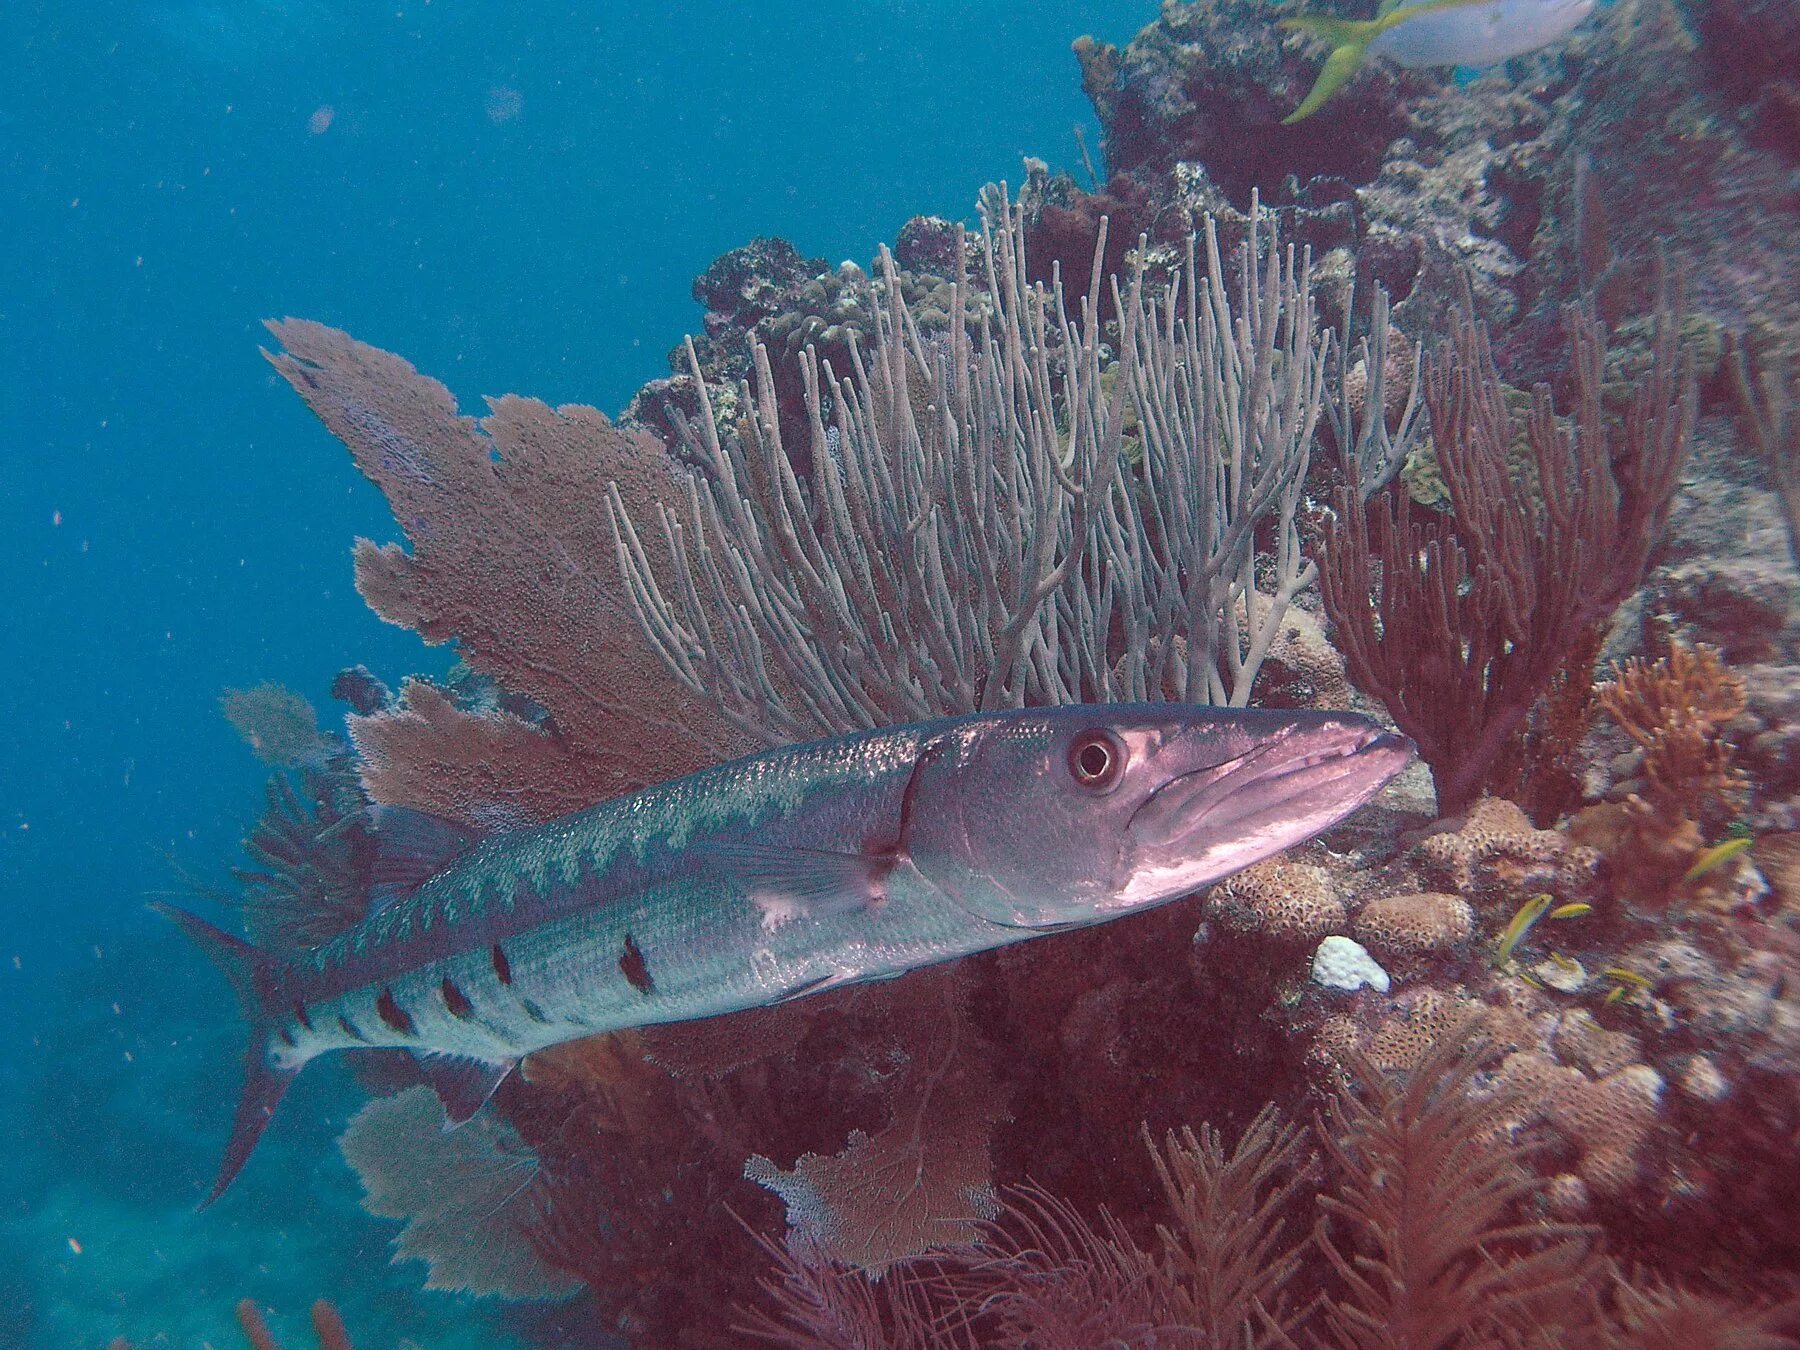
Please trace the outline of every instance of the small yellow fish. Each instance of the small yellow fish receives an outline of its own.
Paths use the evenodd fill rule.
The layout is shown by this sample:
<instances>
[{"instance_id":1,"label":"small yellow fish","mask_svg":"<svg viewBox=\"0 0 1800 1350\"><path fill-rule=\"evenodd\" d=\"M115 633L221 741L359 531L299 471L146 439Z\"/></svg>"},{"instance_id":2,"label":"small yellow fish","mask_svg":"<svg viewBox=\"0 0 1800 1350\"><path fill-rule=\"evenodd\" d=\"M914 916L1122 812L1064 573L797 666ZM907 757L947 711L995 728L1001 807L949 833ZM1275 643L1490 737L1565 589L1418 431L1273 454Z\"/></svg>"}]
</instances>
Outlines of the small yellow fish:
<instances>
[{"instance_id":1,"label":"small yellow fish","mask_svg":"<svg viewBox=\"0 0 1800 1350\"><path fill-rule=\"evenodd\" d=\"M1620 982L1627 983L1648 989L1654 984L1650 979L1630 969L1619 967L1605 967L1600 974Z\"/></svg>"},{"instance_id":2,"label":"small yellow fish","mask_svg":"<svg viewBox=\"0 0 1800 1350\"><path fill-rule=\"evenodd\" d=\"M1593 10L1596 0L1387 0L1374 20L1360 21L1321 15L1303 15L1281 21L1282 28L1309 32L1330 44L1331 51L1313 87L1299 107L1283 121L1289 125L1310 116L1358 70L1367 55L1377 55L1409 67L1448 66L1486 67L1547 45L1567 35Z\"/></svg>"},{"instance_id":3,"label":"small yellow fish","mask_svg":"<svg viewBox=\"0 0 1800 1350\"><path fill-rule=\"evenodd\" d=\"M1551 906L1554 897L1546 893L1532 897L1516 912L1499 938L1496 949L1495 964L1503 967L1511 958L1514 951L1534 924Z\"/></svg>"},{"instance_id":4,"label":"small yellow fish","mask_svg":"<svg viewBox=\"0 0 1800 1350\"><path fill-rule=\"evenodd\" d=\"M1564 920L1582 917L1592 912L1593 905L1585 903L1576 902L1560 905L1551 910L1546 917L1552 920Z\"/></svg>"},{"instance_id":5,"label":"small yellow fish","mask_svg":"<svg viewBox=\"0 0 1800 1350\"><path fill-rule=\"evenodd\" d=\"M1603 1002L1603 1006L1612 1006L1623 998L1626 992L1626 985L1615 985L1607 995Z\"/></svg>"},{"instance_id":6,"label":"small yellow fish","mask_svg":"<svg viewBox=\"0 0 1800 1350\"><path fill-rule=\"evenodd\" d=\"M1722 866L1747 850L1754 841L1748 836L1732 838L1703 850L1682 877L1684 883L1691 882Z\"/></svg>"}]
</instances>

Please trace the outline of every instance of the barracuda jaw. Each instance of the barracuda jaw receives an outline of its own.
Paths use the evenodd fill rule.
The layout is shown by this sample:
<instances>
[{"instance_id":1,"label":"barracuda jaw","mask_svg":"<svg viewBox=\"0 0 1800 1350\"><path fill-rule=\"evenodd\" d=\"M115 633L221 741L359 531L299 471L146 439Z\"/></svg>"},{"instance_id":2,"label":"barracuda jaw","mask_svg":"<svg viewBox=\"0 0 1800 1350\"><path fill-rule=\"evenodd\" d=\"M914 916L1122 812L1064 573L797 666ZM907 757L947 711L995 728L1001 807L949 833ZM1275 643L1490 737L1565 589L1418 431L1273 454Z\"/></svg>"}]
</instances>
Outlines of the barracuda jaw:
<instances>
[{"instance_id":1,"label":"barracuda jaw","mask_svg":"<svg viewBox=\"0 0 1800 1350\"><path fill-rule=\"evenodd\" d=\"M1172 778L1142 803L1128 826L1134 852L1130 880L1103 908L1111 912L1155 904L1206 885L1324 831L1369 800L1410 762L1415 750L1407 738L1351 723L1301 729L1255 746L1234 759Z\"/></svg>"}]
</instances>

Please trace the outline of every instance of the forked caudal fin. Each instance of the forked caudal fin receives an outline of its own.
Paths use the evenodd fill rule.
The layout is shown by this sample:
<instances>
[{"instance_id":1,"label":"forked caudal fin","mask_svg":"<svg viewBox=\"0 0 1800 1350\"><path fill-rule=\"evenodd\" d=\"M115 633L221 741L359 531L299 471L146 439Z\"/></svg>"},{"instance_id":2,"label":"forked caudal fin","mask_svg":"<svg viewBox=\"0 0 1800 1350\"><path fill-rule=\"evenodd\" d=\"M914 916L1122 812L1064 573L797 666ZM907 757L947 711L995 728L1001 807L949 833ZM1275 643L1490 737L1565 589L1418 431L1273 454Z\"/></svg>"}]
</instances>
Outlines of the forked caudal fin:
<instances>
[{"instance_id":1,"label":"forked caudal fin","mask_svg":"<svg viewBox=\"0 0 1800 1350\"><path fill-rule=\"evenodd\" d=\"M220 1197L241 1170L297 1071L281 1069L270 1062L267 1052L265 995L269 958L254 947L183 909L159 902L151 907L174 923L228 976L250 1028L250 1041L244 1059L244 1082L228 1143L215 1182L200 1206L203 1210Z\"/></svg>"},{"instance_id":2,"label":"forked caudal fin","mask_svg":"<svg viewBox=\"0 0 1800 1350\"><path fill-rule=\"evenodd\" d=\"M1281 122L1289 126L1311 116L1361 68L1371 42L1394 27L1442 11L1472 7L1484 0L1421 0L1405 5L1389 0L1374 20L1352 20L1326 15L1305 14L1281 20L1278 26L1286 30L1307 32L1329 44L1332 49L1313 86L1301 104Z\"/></svg>"}]
</instances>

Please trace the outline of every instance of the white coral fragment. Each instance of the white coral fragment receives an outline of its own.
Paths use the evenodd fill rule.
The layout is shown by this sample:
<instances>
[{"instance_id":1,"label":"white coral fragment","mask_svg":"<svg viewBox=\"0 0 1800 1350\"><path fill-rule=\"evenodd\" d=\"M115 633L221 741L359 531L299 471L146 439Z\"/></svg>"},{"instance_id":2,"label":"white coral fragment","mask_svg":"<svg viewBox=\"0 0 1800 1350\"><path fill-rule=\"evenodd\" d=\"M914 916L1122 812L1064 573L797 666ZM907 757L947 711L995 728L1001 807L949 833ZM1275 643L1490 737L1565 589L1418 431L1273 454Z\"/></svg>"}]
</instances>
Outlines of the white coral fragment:
<instances>
[{"instance_id":1,"label":"white coral fragment","mask_svg":"<svg viewBox=\"0 0 1800 1350\"><path fill-rule=\"evenodd\" d=\"M1351 992L1367 987L1386 994L1391 986L1390 976L1361 944L1347 937L1335 935L1323 938L1314 954L1312 965L1312 981L1330 989Z\"/></svg>"}]
</instances>

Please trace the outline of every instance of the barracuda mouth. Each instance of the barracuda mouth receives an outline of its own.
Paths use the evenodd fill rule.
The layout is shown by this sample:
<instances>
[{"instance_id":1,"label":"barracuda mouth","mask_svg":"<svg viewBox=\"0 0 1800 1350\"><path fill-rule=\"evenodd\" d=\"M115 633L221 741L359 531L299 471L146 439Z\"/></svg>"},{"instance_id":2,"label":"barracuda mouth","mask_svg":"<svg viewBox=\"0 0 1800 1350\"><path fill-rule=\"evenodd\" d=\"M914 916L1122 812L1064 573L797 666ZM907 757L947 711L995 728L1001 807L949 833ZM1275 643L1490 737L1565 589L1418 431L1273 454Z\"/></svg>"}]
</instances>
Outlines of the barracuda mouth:
<instances>
[{"instance_id":1,"label":"barracuda mouth","mask_svg":"<svg viewBox=\"0 0 1800 1350\"><path fill-rule=\"evenodd\" d=\"M1175 894L1201 886L1326 830L1370 799L1411 761L1415 750L1409 739L1372 726L1332 725L1300 729L1252 747L1240 756L1171 778L1147 798L1132 817L1128 829L1137 851L1133 879L1117 898L1120 905L1140 905L1153 896Z\"/></svg>"}]
</instances>

